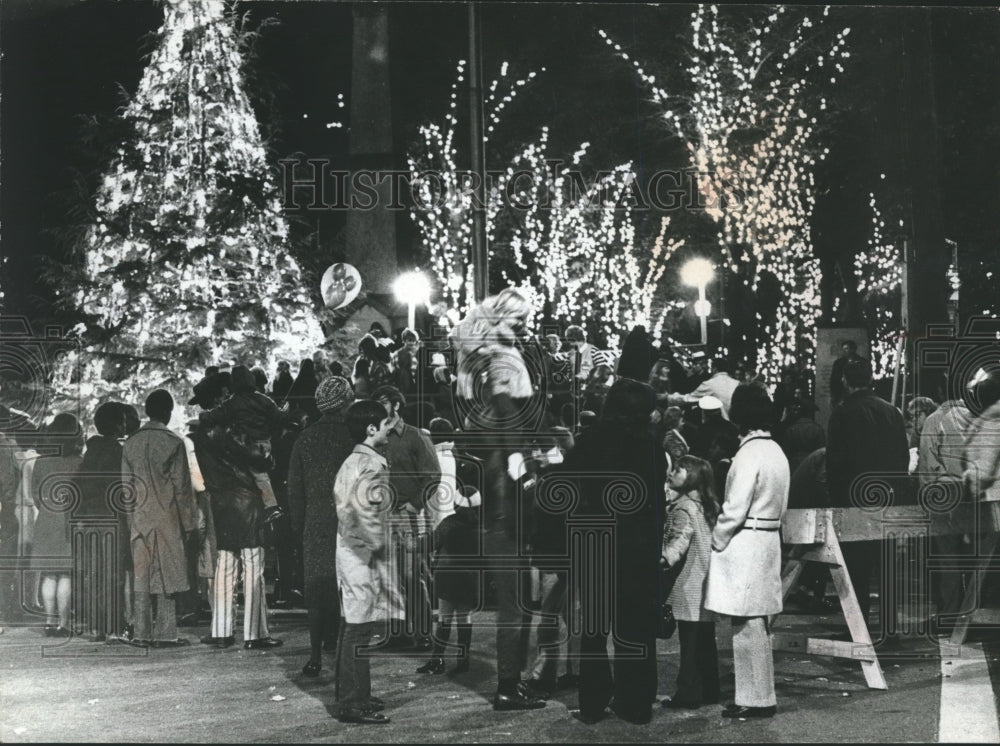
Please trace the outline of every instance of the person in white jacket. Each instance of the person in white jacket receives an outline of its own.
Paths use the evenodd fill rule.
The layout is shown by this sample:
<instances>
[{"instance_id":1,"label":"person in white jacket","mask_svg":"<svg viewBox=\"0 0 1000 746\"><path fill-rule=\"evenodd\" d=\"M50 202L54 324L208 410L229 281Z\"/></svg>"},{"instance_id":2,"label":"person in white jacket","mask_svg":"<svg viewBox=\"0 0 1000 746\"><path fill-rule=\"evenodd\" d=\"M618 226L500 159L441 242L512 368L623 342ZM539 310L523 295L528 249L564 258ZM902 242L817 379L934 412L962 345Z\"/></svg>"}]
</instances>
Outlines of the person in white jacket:
<instances>
[{"instance_id":1,"label":"person in white jacket","mask_svg":"<svg viewBox=\"0 0 1000 746\"><path fill-rule=\"evenodd\" d=\"M782 611L780 521L787 508L790 476L787 458L768 430L773 406L764 388L755 384L740 384L733 393L731 416L741 433L741 441L727 477L724 502L712 535L712 547L704 607L709 610L730 617L734 633L733 643L736 684L734 703L723 710L723 716L731 718L772 717L776 711L771 635L769 617Z\"/></svg>"}]
</instances>

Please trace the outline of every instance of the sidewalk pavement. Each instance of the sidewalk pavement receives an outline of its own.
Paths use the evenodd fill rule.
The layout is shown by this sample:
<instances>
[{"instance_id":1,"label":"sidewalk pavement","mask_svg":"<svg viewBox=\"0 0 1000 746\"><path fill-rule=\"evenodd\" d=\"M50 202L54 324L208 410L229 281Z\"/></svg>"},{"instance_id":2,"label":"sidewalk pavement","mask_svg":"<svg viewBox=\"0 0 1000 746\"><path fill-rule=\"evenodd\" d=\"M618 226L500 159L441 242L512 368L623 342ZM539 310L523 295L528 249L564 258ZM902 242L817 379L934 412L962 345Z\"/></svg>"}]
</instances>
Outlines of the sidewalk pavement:
<instances>
[{"instance_id":1,"label":"sidewalk pavement","mask_svg":"<svg viewBox=\"0 0 1000 746\"><path fill-rule=\"evenodd\" d=\"M333 654L326 654L320 678L307 679L299 673L308 656L308 634L302 614L272 613L272 635L284 639L284 646L270 651L246 651L241 643L221 651L197 643L208 627L181 629L193 644L181 649L155 650L43 638L40 628L7 628L0 640L0 741L225 742L497 743L514 742L639 743L648 742L733 743L772 742L925 742L937 740L942 666L936 642L910 638L881 652L889 691L867 690L859 663L779 652L775 654L778 715L770 720L735 721L723 719L719 705L675 713L655 705L652 723L640 727L613 718L588 727L568 714L577 707L576 692L559 692L545 709L526 712L494 712L489 704L495 685L492 628L475 629L471 672L459 678L415 674L422 659L380 653L372 662L373 693L385 699L390 725L344 725L333 719ZM785 616L780 617L776 630L834 634L843 628L835 616ZM660 698L672 692L678 664L677 638L659 642ZM726 624L717 625L724 698L731 700L733 687L730 633ZM492 620L492 613L479 613L475 621L485 624Z\"/></svg>"}]
</instances>

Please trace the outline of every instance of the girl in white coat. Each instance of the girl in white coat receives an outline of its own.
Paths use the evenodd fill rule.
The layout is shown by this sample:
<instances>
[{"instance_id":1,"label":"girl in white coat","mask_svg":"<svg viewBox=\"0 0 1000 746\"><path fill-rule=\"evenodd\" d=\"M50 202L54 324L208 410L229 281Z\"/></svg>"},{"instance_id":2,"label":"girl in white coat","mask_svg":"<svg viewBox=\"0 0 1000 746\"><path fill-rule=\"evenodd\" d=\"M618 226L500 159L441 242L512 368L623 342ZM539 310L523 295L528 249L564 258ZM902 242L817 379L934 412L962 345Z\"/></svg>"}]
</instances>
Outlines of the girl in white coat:
<instances>
[{"instance_id":1,"label":"girl in white coat","mask_svg":"<svg viewBox=\"0 0 1000 746\"><path fill-rule=\"evenodd\" d=\"M773 406L765 390L757 384L741 384L734 392L729 417L740 428L741 442L727 477L725 499L712 536L712 549L705 602L706 609L731 617L736 681L735 702L723 710L723 716L732 718L771 717L776 713L771 635L768 617L782 611L780 524L787 506L789 486L789 467L786 457L768 430Z\"/></svg>"}]
</instances>

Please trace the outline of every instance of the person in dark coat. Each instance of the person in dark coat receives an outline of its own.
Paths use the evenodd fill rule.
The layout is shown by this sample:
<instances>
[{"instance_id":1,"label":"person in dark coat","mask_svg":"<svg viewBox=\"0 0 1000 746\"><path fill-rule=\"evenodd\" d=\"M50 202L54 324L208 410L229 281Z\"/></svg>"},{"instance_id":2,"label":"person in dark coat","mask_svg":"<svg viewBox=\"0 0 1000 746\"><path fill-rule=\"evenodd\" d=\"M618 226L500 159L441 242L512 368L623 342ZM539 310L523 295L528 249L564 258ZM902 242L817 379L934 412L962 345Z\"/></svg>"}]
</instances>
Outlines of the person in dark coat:
<instances>
[{"instance_id":1,"label":"person in dark coat","mask_svg":"<svg viewBox=\"0 0 1000 746\"><path fill-rule=\"evenodd\" d=\"M828 427L826 460L830 507L869 507L872 499L880 499L881 490L866 489L863 479L866 475L876 475L879 482L889 481L897 504L905 503L909 486L908 472L909 454L905 423L899 411L872 391L872 370L869 361L860 358L850 360L845 364L843 378L845 394L843 401L832 413ZM881 541L848 542L842 547L847 570L852 580L863 616L867 621L870 604L871 574L875 571L881 583ZM888 610L881 604L883 621Z\"/></svg>"},{"instance_id":2,"label":"person in dark coat","mask_svg":"<svg viewBox=\"0 0 1000 746\"><path fill-rule=\"evenodd\" d=\"M391 352L388 346L380 343L372 334L366 334L359 342L359 356L355 362L352 374L352 378L357 398L370 398L373 392L383 385L388 385L392 383L392 374L389 364L391 360Z\"/></svg>"},{"instance_id":3,"label":"person in dark coat","mask_svg":"<svg viewBox=\"0 0 1000 746\"><path fill-rule=\"evenodd\" d=\"M790 469L793 474L805 457L826 445L826 435L824 430L815 420L816 405L810 400L797 400L790 405L788 420L781 434L777 439L789 461Z\"/></svg>"},{"instance_id":4,"label":"person in dark coat","mask_svg":"<svg viewBox=\"0 0 1000 746\"><path fill-rule=\"evenodd\" d=\"M344 377L330 376L323 381L317 390L317 405L321 413L320 419L302 431L292 450L288 474L288 499L293 533L302 540L305 602L307 610L311 650L310 658L302 669L304 676L317 676L322 667L322 650L325 642L328 650L336 645L339 629L340 611L336 569L337 515L333 495L333 486L338 471L346 458L354 450L355 442L348 430L344 415L354 396L350 382Z\"/></svg>"},{"instance_id":5,"label":"person in dark coat","mask_svg":"<svg viewBox=\"0 0 1000 746\"><path fill-rule=\"evenodd\" d=\"M446 517L434 530L433 541L435 556L434 585L438 602L438 622L430 660L418 669L416 673L439 674L445 672L444 651L450 638L452 627L456 627L460 652L458 661L451 675L468 672L471 649L472 627L471 612L480 605L479 569L466 569L468 562L480 554L481 538L479 508L482 500L477 490L465 485L454 499L454 513Z\"/></svg>"},{"instance_id":6,"label":"person in dark coat","mask_svg":"<svg viewBox=\"0 0 1000 746\"><path fill-rule=\"evenodd\" d=\"M315 394L318 384L318 380L315 369L315 364L311 358L306 358L301 361L299 371L286 398L290 409L303 411L311 422L319 418L320 414L315 401Z\"/></svg>"},{"instance_id":7,"label":"person in dark coat","mask_svg":"<svg viewBox=\"0 0 1000 746\"><path fill-rule=\"evenodd\" d=\"M593 428L581 434L563 464L566 473L589 476L575 478L579 503L572 516L604 518L613 525L614 578L604 576L611 557L601 556L599 545L584 544L584 558L572 566L583 569L569 583L581 586L584 608L599 608L600 602L610 603L611 620L603 620L597 630L583 630L579 686L579 719L589 724L604 718L612 701L615 714L626 721L639 724L649 722L657 688L656 653L655 643L660 609L659 560L664 521L667 462L665 454L652 433L649 419L655 404L653 391L647 384L621 378L610 389L601 418ZM630 475L629 500L609 511L607 494L621 474ZM599 599L590 595L599 587L611 588L611 599ZM613 664L607 658L608 633L612 634L615 653Z\"/></svg>"},{"instance_id":8,"label":"person in dark coat","mask_svg":"<svg viewBox=\"0 0 1000 746\"><path fill-rule=\"evenodd\" d=\"M58 454L39 456L35 464L31 482L31 495L38 513L34 526L32 557L64 560L64 569L43 571L41 575L40 592L47 619L46 636L71 637L71 559L70 513L66 508L66 498L72 500L75 491L70 483L70 475L74 475L82 461L80 454L83 446L82 431L76 417L66 412L57 415L44 431L51 437L44 441L46 446L58 446Z\"/></svg>"},{"instance_id":9,"label":"person in dark coat","mask_svg":"<svg viewBox=\"0 0 1000 746\"><path fill-rule=\"evenodd\" d=\"M233 395L216 408L200 414L199 419L205 426L222 425L228 427L231 436L254 457L250 464L265 506L265 521L275 520L282 516L268 472L273 466L271 437L288 423L288 416L279 410L273 401L262 393L255 378L254 373L244 366L238 365L232 370Z\"/></svg>"},{"instance_id":10,"label":"person in dark coat","mask_svg":"<svg viewBox=\"0 0 1000 746\"><path fill-rule=\"evenodd\" d=\"M623 343L622 352L615 371L617 376L644 382L648 380L653 366L657 359L657 353L644 326L636 325L631 330Z\"/></svg>"},{"instance_id":11,"label":"person in dark coat","mask_svg":"<svg viewBox=\"0 0 1000 746\"><path fill-rule=\"evenodd\" d=\"M715 396L704 396L698 400L698 409L701 415L701 423L697 428L696 436L689 440L691 454L710 461L716 460L711 455L714 446L723 443L732 445L730 456L734 453L738 442L738 432L736 426L722 416L722 402Z\"/></svg>"},{"instance_id":12,"label":"person in dark coat","mask_svg":"<svg viewBox=\"0 0 1000 746\"><path fill-rule=\"evenodd\" d=\"M77 473L76 481L82 502L73 515L75 530L86 532L88 518L116 518L116 504L115 484L120 481L120 471L123 448L119 440L125 436L125 416L121 403L107 402L96 409L93 422L99 434L86 441L86 451ZM77 617L93 641L99 641L116 632L116 620L108 617L107 593L100 581L115 577L113 568L118 557L106 555L103 542L99 541L87 553L82 566L75 568L79 591L75 594L78 600ZM118 542L128 542L128 534L118 535Z\"/></svg>"},{"instance_id":13,"label":"person in dark coat","mask_svg":"<svg viewBox=\"0 0 1000 746\"><path fill-rule=\"evenodd\" d=\"M844 339L841 343L841 355L834 361L831 372L830 386L831 404L836 407L844 398L847 394L843 378L847 364L851 361L867 361L857 354L857 343L850 339Z\"/></svg>"},{"instance_id":14,"label":"person in dark coat","mask_svg":"<svg viewBox=\"0 0 1000 746\"><path fill-rule=\"evenodd\" d=\"M202 424L191 436L205 487L209 494L216 539L217 556L212 587L213 598L211 635L202 638L201 643L226 648L234 644L235 593L239 563L243 564L244 592L244 647L248 649L265 649L279 646L282 641L270 637L266 617L267 613L263 575L264 565L264 550L261 539L264 507L259 487L249 464L240 460L241 450L228 442L229 435L222 427Z\"/></svg>"},{"instance_id":15,"label":"person in dark coat","mask_svg":"<svg viewBox=\"0 0 1000 746\"><path fill-rule=\"evenodd\" d=\"M278 364L277 374L274 381L271 393L271 398L280 406L284 403L294 383L294 379L291 374L289 361L281 360Z\"/></svg>"}]
</instances>

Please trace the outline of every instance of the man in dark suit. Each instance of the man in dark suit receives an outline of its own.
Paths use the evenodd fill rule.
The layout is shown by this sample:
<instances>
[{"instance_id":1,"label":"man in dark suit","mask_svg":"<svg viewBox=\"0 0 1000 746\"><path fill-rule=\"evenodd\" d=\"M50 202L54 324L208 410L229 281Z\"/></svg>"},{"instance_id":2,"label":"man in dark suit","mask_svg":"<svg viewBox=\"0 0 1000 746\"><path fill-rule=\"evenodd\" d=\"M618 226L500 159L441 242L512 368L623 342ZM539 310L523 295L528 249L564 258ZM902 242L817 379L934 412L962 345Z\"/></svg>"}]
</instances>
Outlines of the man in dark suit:
<instances>
[{"instance_id":1,"label":"man in dark suit","mask_svg":"<svg viewBox=\"0 0 1000 746\"><path fill-rule=\"evenodd\" d=\"M828 427L826 461L831 507L870 507L876 493L866 488L864 477L878 475L880 480L890 484L894 493L893 502L899 504L907 502L909 452L904 421L899 411L872 391L872 371L869 361L860 358L846 361L842 380L846 394L841 404L833 411ZM853 583L862 612L866 620L870 606L870 580L873 567L880 566L881 541L848 542L842 546L846 567ZM887 611L883 603L881 615L884 622Z\"/></svg>"}]
</instances>

